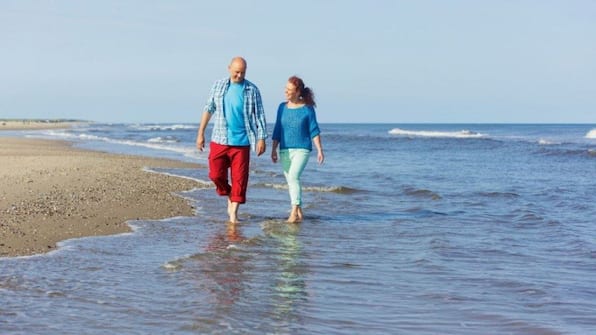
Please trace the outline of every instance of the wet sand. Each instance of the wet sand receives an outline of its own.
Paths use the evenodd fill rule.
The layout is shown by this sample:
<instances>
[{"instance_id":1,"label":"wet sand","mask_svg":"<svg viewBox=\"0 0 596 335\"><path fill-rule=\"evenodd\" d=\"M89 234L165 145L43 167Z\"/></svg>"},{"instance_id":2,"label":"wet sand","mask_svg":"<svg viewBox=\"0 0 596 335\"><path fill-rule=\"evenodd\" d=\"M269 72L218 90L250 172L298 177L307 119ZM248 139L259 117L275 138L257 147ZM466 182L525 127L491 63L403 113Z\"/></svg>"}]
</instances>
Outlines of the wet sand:
<instances>
[{"instance_id":1,"label":"wet sand","mask_svg":"<svg viewBox=\"0 0 596 335\"><path fill-rule=\"evenodd\" d=\"M175 161L123 155L118 155L75 149L67 142L18 138L0 138L0 257L38 254L54 250L57 242L76 237L116 234L131 231L126 220L143 219L154 219L193 215L193 209L187 201L172 193L191 189L200 185L196 181L144 171L144 167L201 167L200 165Z\"/></svg>"}]
</instances>

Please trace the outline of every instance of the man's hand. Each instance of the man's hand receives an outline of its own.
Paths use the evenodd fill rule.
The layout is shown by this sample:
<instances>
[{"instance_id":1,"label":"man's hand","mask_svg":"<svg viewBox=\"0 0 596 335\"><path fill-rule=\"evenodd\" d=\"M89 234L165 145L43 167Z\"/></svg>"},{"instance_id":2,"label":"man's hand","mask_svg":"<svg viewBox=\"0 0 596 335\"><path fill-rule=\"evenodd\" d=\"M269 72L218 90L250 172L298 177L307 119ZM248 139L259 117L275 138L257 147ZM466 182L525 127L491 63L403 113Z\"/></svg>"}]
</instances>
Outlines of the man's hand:
<instances>
[{"instance_id":1,"label":"man's hand","mask_svg":"<svg viewBox=\"0 0 596 335\"><path fill-rule=\"evenodd\" d=\"M203 135L198 135L200 136L197 136L196 146L198 150L202 152L204 149L205 144L205 140Z\"/></svg>"},{"instance_id":2,"label":"man's hand","mask_svg":"<svg viewBox=\"0 0 596 335\"><path fill-rule=\"evenodd\" d=\"M266 152L266 143L264 139L260 139L262 140L258 140L256 147L257 156L259 156Z\"/></svg>"}]
</instances>

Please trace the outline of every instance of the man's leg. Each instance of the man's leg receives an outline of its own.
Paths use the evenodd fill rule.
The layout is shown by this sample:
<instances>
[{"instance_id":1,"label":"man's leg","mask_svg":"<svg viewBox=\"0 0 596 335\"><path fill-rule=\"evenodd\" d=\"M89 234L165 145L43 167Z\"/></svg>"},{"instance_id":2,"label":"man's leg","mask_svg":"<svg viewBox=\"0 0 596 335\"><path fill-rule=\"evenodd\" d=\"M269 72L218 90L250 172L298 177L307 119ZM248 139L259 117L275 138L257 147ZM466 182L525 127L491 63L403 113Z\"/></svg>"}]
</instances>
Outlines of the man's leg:
<instances>
[{"instance_id":1,"label":"man's leg","mask_svg":"<svg viewBox=\"0 0 596 335\"><path fill-rule=\"evenodd\" d=\"M231 147L229 154L231 165L231 178L232 184L229 198L228 213L230 216L230 222L238 222L238 211L239 205L246 202L246 193L248 185L250 158L250 147L246 146L240 147Z\"/></svg>"},{"instance_id":2,"label":"man's leg","mask_svg":"<svg viewBox=\"0 0 596 335\"><path fill-rule=\"evenodd\" d=\"M230 166L230 161L228 154L229 146L221 145L210 141L209 168L209 178L215 183L217 195L226 196L230 195L231 187L228 182L228 169Z\"/></svg>"}]
</instances>

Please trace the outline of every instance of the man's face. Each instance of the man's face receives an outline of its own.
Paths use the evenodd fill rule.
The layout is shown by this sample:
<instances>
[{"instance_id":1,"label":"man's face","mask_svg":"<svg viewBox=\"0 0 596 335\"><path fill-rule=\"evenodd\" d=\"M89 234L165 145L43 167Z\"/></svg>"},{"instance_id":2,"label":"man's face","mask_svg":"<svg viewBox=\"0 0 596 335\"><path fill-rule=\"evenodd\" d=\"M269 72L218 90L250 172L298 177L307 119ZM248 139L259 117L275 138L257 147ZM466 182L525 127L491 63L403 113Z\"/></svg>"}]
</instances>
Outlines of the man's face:
<instances>
[{"instance_id":1,"label":"man's face","mask_svg":"<svg viewBox=\"0 0 596 335\"><path fill-rule=\"evenodd\" d=\"M238 61L234 61L236 62L231 63L229 67L228 67L230 75L230 78L233 83L240 83L244 81L244 79L246 71L246 65L242 62Z\"/></svg>"}]
</instances>

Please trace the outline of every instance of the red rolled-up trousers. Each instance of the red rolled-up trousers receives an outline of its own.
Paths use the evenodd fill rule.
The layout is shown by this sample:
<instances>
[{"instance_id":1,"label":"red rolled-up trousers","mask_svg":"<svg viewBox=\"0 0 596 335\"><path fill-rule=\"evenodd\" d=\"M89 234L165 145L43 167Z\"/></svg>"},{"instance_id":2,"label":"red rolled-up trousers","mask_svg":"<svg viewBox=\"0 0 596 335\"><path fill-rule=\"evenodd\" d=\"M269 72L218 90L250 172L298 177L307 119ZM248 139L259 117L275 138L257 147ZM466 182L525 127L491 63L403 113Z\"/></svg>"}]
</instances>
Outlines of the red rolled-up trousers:
<instances>
[{"instance_id":1,"label":"red rolled-up trousers","mask_svg":"<svg viewBox=\"0 0 596 335\"><path fill-rule=\"evenodd\" d=\"M250 157L250 146L237 146L221 145L210 141L209 166L209 177L215 184L217 194L221 196L228 196L231 201L242 204L246 202L246 193L248 184Z\"/></svg>"}]
</instances>

